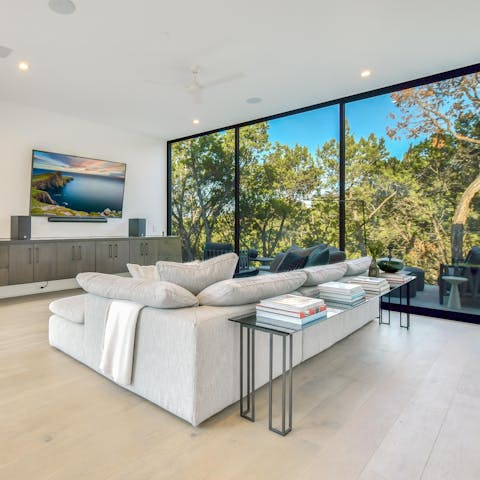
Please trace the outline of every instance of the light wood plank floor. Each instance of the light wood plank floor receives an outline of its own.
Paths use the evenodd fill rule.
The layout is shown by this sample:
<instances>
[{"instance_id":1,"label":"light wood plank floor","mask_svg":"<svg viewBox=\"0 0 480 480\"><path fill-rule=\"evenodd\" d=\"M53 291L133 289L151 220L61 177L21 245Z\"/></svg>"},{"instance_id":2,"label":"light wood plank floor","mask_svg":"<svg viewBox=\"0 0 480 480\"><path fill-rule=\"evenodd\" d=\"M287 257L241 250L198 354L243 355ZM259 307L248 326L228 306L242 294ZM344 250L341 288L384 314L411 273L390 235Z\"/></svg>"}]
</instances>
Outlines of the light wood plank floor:
<instances>
[{"instance_id":1,"label":"light wood plank floor","mask_svg":"<svg viewBox=\"0 0 480 480\"><path fill-rule=\"evenodd\" d=\"M374 322L294 370L294 431L284 439L267 430L267 392L264 387L257 394L257 422L253 424L239 417L236 404L196 428L110 382L79 363L50 347L47 340L48 302L62 294L39 296L0 301L0 478L8 480L146 479L289 479L434 480L447 479L464 480L480 478L480 326L413 316L411 331L400 329L396 320L389 328Z\"/></svg>"}]
</instances>

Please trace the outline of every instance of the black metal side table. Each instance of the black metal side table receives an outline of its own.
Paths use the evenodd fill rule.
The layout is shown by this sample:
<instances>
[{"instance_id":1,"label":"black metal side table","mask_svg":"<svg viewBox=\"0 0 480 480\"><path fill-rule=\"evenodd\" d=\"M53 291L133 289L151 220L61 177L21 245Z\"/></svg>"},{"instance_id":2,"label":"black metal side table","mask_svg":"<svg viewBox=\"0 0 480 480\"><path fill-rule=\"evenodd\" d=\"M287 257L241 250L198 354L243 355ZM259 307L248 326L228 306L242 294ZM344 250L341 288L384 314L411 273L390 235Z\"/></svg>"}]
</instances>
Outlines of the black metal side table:
<instances>
[{"instance_id":1,"label":"black metal side table","mask_svg":"<svg viewBox=\"0 0 480 480\"><path fill-rule=\"evenodd\" d=\"M302 330L302 326L285 327L281 325L265 323L257 319L256 314L248 314L228 319L239 324L240 328L240 415L254 423L255 419L255 331L261 331L269 334L269 385L268 389L269 417L269 430L283 436L287 435L292 429L292 422L293 372L293 334L297 331ZM274 335L282 337L282 373L281 424L278 428L273 426L273 365ZM244 357L246 351L246 376L244 370ZM288 354L288 370L287 367L287 338L289 343ZM246 332L246 349L244 344L244 336ZM246 389L244 389L245 375L246 377ZM287 396L287 381L288 383L288 399ZM288 420L287 417L287 403L288 405ZM247 394L244 399L244 390Z\"/></svg>"},{"instance_id":2,"label":"black metal side table","mask_svg":"<svg viewBox=\"0 0 480 480\"><path fill-rule=\"evenodd\" d=\"M391 310L390 305L395 305L391 300L393 292L399 299L399 323L401 328L410 329L410 312L411 284L416 281L416 277L411 275L411 278L400 284L391 287L389 291L379 296L379 324L391 325ZM383 309L388 310L388 320L384 320ZM402 322L404 312L406 316L406 323ZM405 312L402 311L402 305L405 305ZM385 297L388 297L388 302L385 302ZM402 302L405 298L405 304Z\"/></svg>"}]
</instances>

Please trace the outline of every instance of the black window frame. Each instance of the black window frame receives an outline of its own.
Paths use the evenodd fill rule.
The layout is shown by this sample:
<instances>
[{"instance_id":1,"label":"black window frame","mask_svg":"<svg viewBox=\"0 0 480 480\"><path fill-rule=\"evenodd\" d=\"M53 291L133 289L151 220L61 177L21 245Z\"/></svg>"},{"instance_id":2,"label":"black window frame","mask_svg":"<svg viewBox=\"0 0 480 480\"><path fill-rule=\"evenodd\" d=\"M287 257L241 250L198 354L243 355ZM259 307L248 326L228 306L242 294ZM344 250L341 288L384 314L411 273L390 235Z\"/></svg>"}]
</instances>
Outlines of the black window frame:
<instances>
[{"instance_id":1,"label":"black window frame","mask_svg":"<svg viewBox=\"0 0 480 480\"><path fill-rule=\"evenodd\" d=\"M419 78L332 100L240 123L173 139L167 141L167 234L172 236L172 186L171 182L172 178L171 172L172 164L172 144L232 129L235 133L235 178L234 191L235 205L234 236L235 252L239 254L240 244L240 210L239 206L240 192L240 129L244 127L331 106L339 105L339 195L338 202L339 224L339 232L338 245L341 250L345 250L346 238L345 221L346 217L345 194L345 173L346 169L345 146L345 113L347 104L365 99L446 80L457 77L480 72L480 62L471 65Z\"/></svg>"}]
</instances>

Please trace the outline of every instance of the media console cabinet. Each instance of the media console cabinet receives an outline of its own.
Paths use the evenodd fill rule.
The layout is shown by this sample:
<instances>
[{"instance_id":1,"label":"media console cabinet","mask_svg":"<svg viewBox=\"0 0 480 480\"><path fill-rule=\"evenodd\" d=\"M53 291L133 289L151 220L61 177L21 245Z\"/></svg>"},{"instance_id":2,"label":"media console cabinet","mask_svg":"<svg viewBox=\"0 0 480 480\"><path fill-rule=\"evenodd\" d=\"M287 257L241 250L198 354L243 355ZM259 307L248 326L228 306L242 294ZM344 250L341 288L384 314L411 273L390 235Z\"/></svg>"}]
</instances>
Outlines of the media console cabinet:
<instances>
[{"instance_id":1,"label":"media console cabinet","mask_svg":"<svg viewBox=\"0 0 480 480\"><path fill-rule=\"evenodd\" d=\"M0 240L0 286L13 285L74 278L78 273L89 271L105 273L123 273L127 271L126 264L131 263L146 265L155 264L157 260L181 261L181 243L179 237L155 237L123 237L101 238L59 239Z\"/></svg>"}]
</instances>

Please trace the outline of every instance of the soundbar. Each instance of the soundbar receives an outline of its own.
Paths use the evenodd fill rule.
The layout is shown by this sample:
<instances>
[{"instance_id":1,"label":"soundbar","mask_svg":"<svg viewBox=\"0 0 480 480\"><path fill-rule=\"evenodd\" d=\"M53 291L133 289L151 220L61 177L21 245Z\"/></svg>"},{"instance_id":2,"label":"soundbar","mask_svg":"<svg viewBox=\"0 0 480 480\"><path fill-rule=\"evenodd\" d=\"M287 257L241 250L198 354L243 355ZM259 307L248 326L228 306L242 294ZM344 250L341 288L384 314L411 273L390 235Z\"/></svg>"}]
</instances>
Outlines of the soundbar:
<instances>
[{"instance_id":1,"label":"soundbar","mask_svg":"<svg viewBox=\"0 0 480 480\"><path fill-rule=\"evenodd\" d=\"M107 218L103 217L83 217L79 216L77 217L75 216L69 217L49 216L48 219L49 222L77 222L100 223L107 223Z\"/></svg>"}]
</instances>

